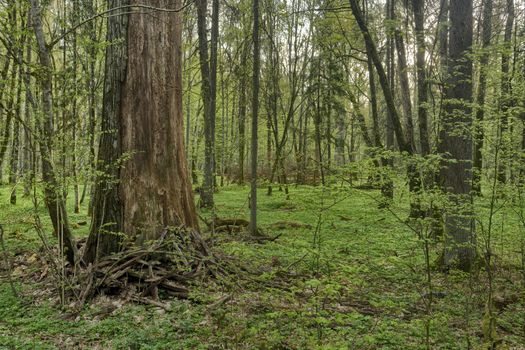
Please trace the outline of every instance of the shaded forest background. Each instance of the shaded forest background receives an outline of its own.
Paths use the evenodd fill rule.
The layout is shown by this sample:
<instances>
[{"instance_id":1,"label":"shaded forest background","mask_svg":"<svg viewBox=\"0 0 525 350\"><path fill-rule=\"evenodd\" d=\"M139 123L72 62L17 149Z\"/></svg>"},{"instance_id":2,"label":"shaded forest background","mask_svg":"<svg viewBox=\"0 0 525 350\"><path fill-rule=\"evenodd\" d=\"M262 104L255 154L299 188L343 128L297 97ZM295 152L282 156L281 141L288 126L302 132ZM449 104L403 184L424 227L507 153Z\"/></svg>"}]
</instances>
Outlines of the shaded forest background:
<instances>
[{"instance_id":1,"label":"shaded forest background","mask_svg":"<svg viewBox=\"0 0 525 350\"><path fill-rule=\"evenodd\" d=\"M391 328L409 325L404 339L389 348L415 343L422 348L501 348L524 345L525 236L524 164L525 146L525 3L519 0L388 0L384 1L254 0L137 1L57 0L0 2L0 161L2 245L6 292L17 296L17 256L34 256L28 252L40 246L38 255L53 271L47 279L54 282L60 305L79 314L86 304L101 296L113 295L171 312L166 297L195 300L194 292L219 298L212 306L221 310L247 285L258 282L270 300L273 288L289 293L290 305L304 298L315 322L301 324L298 340L288 344L290 335L259 340L248 333L232 347L262 346L292 348L343 346L346 332L337 330L341 323L355 330L370 320L333 320L330 312L347 316L351 311L329 309L351 305L355 313L386 322L398 305L387 296L392 288L403 295L403 314ZM395 260L392 285L382 292L392 306L370 303L364 292L348 305L340 301L353 290L346 285L345 273L360 280L359 266L374 266L367 273L387 269L389 259ZM382 331L372 328L373 338L353 344L359 348L381 348ZM365 228L381 239L373 244L347 234ZM417 302L411 301L404 273L418 285ZM235 326L213 339L227 348ZM440 323L455 320L459 329L440 332ZM408 270L401 257L412 253L418 257ZM20 237L21 232L37 238L28 248ZM361 282L367 288L387 277L380 276ZM369 244L390 251L364 254ZM454 315L453 305L466 307L462 316ZM232 315L249 306L238 302ZM406 235L384 233L388 228ZM207 312L195 309L196 319ZM206 329L223 321L215 318ZM351 254L345 246L358 245ZM388 219L390 228L377 224ZM354 214L364 218L353 224ZM129 294L128 284L138 286Z\"/></svg>"}]
</instances>

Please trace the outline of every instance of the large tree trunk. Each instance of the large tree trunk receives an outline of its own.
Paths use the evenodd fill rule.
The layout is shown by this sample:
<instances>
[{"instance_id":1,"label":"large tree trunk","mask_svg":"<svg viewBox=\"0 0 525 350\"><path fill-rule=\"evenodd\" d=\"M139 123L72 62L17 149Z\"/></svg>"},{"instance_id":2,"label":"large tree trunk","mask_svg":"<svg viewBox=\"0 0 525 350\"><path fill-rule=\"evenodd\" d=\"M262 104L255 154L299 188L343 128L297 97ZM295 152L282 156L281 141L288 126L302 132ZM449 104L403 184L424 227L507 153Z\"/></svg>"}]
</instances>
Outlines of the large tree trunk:
<instances>
[{"instance_id":1,"label":"large tree trunk","mask_svg":"<svg viewBox=\"0 0 525 350\"><path fill-rule=\"evenodd\" d=\"M183 134L181 58L181 22L179 13L172 11L157 11L153 13L136 12L111 16L108 21L108 41L113 44L107 47L102 126L98 170L103 172L96 183L92 226L84 258L87 263L120 249L121 233L139 243L157 237L165 227L183 225L192 229L199 229L188 173L184 149ZM180 7L180 1L152 0L146 4L157 8L176 9ZM123 0L110 0L110 7L127 5ZM143 1L131 0L129 4L143 4Z\"/></svg>"},{"instance_id":2,"label":"large tree trunk","mask_svg":"<svg viewBox=\"0 0 525 350\"><path fill-rule=\"evenodd\" d=\"M468 55L472 45L472 0L450 0L450 20L449 55L448 60L449 72L447 82L445 109L440 136L439 152L446 155L446 163L441 171L443 188L450 194L451 202L455 207L447 213L445 220L446 238L444 260L445 266L456 266L463 270L469 270L475 257L475 242L473 234L474 223L471 217L470 198L472 175L472 139L469 132L458 133L458 130L470 130L472 123L472 113L470 105L472 101L472 62Z\"/></svg>"}]
</instances>

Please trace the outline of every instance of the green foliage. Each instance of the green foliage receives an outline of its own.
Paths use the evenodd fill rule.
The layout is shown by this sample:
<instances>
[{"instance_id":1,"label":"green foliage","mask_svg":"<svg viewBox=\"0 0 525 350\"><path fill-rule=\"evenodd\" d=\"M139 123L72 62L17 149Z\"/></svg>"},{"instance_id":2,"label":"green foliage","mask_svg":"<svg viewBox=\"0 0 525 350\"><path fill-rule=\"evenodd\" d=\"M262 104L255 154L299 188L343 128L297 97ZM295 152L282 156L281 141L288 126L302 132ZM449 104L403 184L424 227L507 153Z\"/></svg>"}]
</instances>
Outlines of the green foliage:
<instances>
[{"instance_id":1,"label":"green foliage","mask_svg":"<svg viewBox=\"0 0 525 350\"><path fill-rule=\"evenodd\" d=\"M22 296L19 301L12 296L6 280L0 280L0 348L31 349L81 348L130 349L255 349L295 348L300 349L376 348L381 349L424 349L424 326L429 319L431 344L436 349L465 348L468 341L482 347L485 313L482 289L485 280L482 274L471 288L467 274L444 275L438 271L432 271L434 290L441 293L435 298L431 316L425 314L424 258L420 239L393 215L377 208L378 190L354 190L347 186L317 187L290 187L290 200L281 192L259 198L261 228L272 236L283 233L276 241L259 244L224 233L214 235L215 250L233 256L236 263L253 272L249 277L242 272L192 287L191 301L171 300L171 311L165 312L154 307L126 304L107 314L99 314L112 299L97 299L78 315L71 316L59 309L56 295L44 281L24 280L16 285ZM22 197L16 206L3 204L0 219L6 229L10 253L24 254L39 247L39 242L31 228L32 203ZM522 338L517 333L522 321L523 301L518 296L497 314L498 338L507 346L522 346ZM218 217L248 217L247 187L224 187L216 195ZM518 262L510 240L501 238L500 266L512 266ZM409 209L405 192L399 191L390 208L401 217L406 217ZM504 301L519 293L501 278L495 284L505 294ZM293 228L272 228L272 224L279 221L310 224ZM518 239L518 220L510 220L508 233ZM8 201L8 188L1 188L0 204ZM82 226L74 230L77 237L85 236L87 229ZM84 206L73 222L87 219ZM440 252L439 244L432 242L432 258ZM49 291L45 299L38 294L39 290ZM213 307L215 302L229 295L226 301ZM508 274L515 277L514 269L509 267ZM480 207L489 210L483 200ZM204 217L211 214L203 210Z\"/></svg>"}]
</instances>

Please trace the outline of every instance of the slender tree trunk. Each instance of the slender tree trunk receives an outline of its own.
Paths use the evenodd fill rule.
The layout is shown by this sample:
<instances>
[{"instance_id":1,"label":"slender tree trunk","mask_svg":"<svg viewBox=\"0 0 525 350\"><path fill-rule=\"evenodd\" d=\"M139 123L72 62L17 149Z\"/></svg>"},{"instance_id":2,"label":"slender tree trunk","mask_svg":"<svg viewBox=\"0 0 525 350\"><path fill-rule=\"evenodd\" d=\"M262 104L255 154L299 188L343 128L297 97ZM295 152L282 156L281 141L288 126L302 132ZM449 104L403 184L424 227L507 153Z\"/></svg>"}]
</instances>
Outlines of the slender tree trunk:
<instances>
[{"instance_id":1,"label":"slender tree trunk","mask_svg":"<svg viewBox=\"0 0 525 350\"><path fill-rule=\"evenodd\" d=\"M377 91L376 86L374 69L371 56L367 51L367 63L369 83L370 95L370 108L372 119L372 125L374 145L376 147L382 147L381 136L379 125L379 119L377 97Z\"/></svg>"},{"instance_id":2,"label":"slender tree trunk","mask_svg":"<svg viewBox=\"0 0 525 350\"><path fill-rule=\"evenodd\" d=\"M338 115L336 121L337 131L337 135L335 145L335 161L337 166L341 166L346 163L345 156L345 148L346 132L347 126L345 122L345 117L347 116L342 115Z\"/></svg>"},{"instance_id":3,"label":"slender tree trunk","mask_svg":"<svg viewBox=\"0 0 525 350\"><path fill-rule=\"evenodd\" d=\"M356 97L352 91L348 90L348 95L352 105L353 109L353 113L356 120L365 144L368 148L372 148L377 146L372 140L369 134L368 128L366 124L365 118L361 111L358 101Z\"/></svg>"},{"instance_id":4,"label":"slender tree trunk","mask_svg":"<svg viewBox=\"0 0 525 350\"><path fill-rule=\"evenodd\" d=\"M251 162L251 179L250 202L250 231L252 235L257 235L257 173L258 139L258 119L259 97L260 52L259 35L259 0L253 0L253 74L252 109Z\"/></svg>"},{"instance_id":5,"label":"slender tree trunk","mask_svg":"<svg viewBox=\"0 0 525 350\"><path fill-rule=\"evenodd\" d=\"M320 96L321 88L321 59L319 56L317 66L317 90L316 107L315 120L314 118L315 127L316 159L317 162L316 167L317 168L321 178L321 183L324 187L325 183L324 170L322 150L321 125L322 121L321 114L321 100Z\"/></svg>"},{"instance_id":6,"label":"slender tree trunk","mask_svg":"<svg viewBox=\"0 0 525 350\"><path fill-rule=\"evenodd\" d=\"M38 0L31 0L31 16L37 44L39 61L44 73L40 77L40 81L42 92L42 97L43 119L40 126L41 130L41 134L39 138L39 143L42 165L42 174L44 185L44 193L45 201L53 226L55 233L64 245L64 253L69 263L74 265L77 252L75 243L69 226L65 204L61 195L52 161L53 157L52 153L53 149L54 131L53 122L52 67L51 59L42 26L41 10Z\"/></svg>"},{"instance_id":7,"label":"slender tree trunk","mask_svg":"<svg viewBox=\"0 0 525 350\"><path fill-rule=\"evenodd\" d=\"M398 70L401 92L401 96L403 111L405 118L405 133L407 141L410 142L411 146L414 151L416 150L412 112L412 106L408 73L408 69L407 62L405 44L403 35L397 27L394 32L394 39L397 53L398 63Z\"/></svg>"},{"instance_id":8,"label":"slender tree trunk","mask_svg":"<svg viewBox=\"0 0 525 350\"><path fill-rule=\"evenodd\" d=\"M484 126L485 104L485 100L487 81L487 67L489 59L489 47L491 42L492 30L492 17L493 7L492 0L485 0L483 10L482 41L479 69L479 78L477 96L477 102L474 127L473 174L473 180L472 182L473 190L477 195L481 195L481 179L483 164L483 159L482 152L484 141Z\"/></svg>"},{"instance_id":9,"label":"slender tree trunk","mask_svg":"<svg viewBox=\"0 0 525 350\"><path fill-rule=\"evenodd\" d=\"M9 175L8 182L13 185L14 185L11 191L10 201L12 204L16 204L16 185L18 174L18 159L19 137L20 126L19 119L21 108L21 93L23 72L22 65L20 64L14 66L12 72L11 89L9 99L9 107L7 113L12 114L13 123L11 150L9 166ZM13 11L10 13L12 21L11 25L15 28L18 26L18 9L16 3L13 7ZM23 40L17 41L12 53L17 54L17 57L21 57L22 48L24 44ZM25 28L25 23L21 22L20 26Z\"/></svg>"},{"instance_id":10,"label":"slender tree trunk","mask_svg":"<svg viewBox=\"0 0 525 350\"><path fill-rule=\"evenodd\" d=\"M449 17L449 0L440 0L440 10L438 18L438 44L439 48L440 68L443 83L446 81L448 73L448 43L449 25L448 21ZM442 100L443 98L445 89L442 87Z\"/></svg>"},{"instance_id":11,"label":"slender tree trunk","mask_svg":"<svg viewBox=\"0 0 525 350\"><path fill-rule=\"evenodd\" d=\"M395 109L395 68L395 55L394 30L391 28L387 28L386 63L386 86L388 86L388 90L392 97L392 102ZM395 132L393 122L392 108L388 107L388 102L385 101L387 105L386 134L386 148L389 150L394 150L395 144ZM386 7L387 12L386 17L389 21L394 22L395 4L395 0L387 0ZM393 162L392 158L387 160L389 166L393 166Z\"/></svg>"},{"instance_id":12,"label":"slender tree trunk","mask_svg":"<svg viewBox=\"0 0 525 350\"><path fill-rule=\"evenodd\" d=\"M3 105L0 108L6 115L2 137L0 140L0 185L3 180L2 172L4 160L6 155L10 139L10 132L12 128L13 113L12 111L14 103L14 94L17 74L17 70L13 67L11 76L9 80L10 84L8 88L9 90L8 102L7 102L4 110ZM6 63L6 66L9 66L9 63ZM3 89L0 93L3 94ZM6 75L7 78L7 72Z\"/></svg>"},{"instance_id":13,"label":"slender tree trunk","mask_svg":"<svg viewBox=\"0 0 525 350\"><path fill-rule=\"evenodd\" d=\"M73 61L72 65L74 86L73 87L74 96L73 96L71 116L72 120L72 129L71 134L72 140L71 163L71 169L73 181L74 195L74 213L80 213L80 205L79 190L77 166L77 136L78 120L77 92L77 72L78 68L77 41L77 35L75 31L72 40ZM72 15L74 22L78 22L78 1L74 0L73 3Z\"/></svg>"},{"instance_id":14,"label":"slender tree trunk","mask_svg":"<svg viewBox=\"0 0 525 350\"><path fill-rule=\"evenodd\" d=\"M86 24L86 29L89 37L90 45L87 51L87 60L88 72L87 76L88 106L88 131L89 153L89 166L88 179L87 181L90 185L89 193L88 216L92 215L95 185L94 184L96 177L95 175L96 163L95 133L97 120L96 105L96 51L95 44L97 39L95 25L93 21ZM87 16L93 16L95 12L93 1L96 0L89 0L84 3L86 7ZM80 202L83 203L86 194L87 182L84 186L84 187Z\"/></svg>"},{"instance_id":15,"label":"slender tree trunk","mask_svg":"<svg viewBox=\"0 0 525 350\"><path fill-rule=\"evenodd\" d=\"M13 127L13 132L11 152L10 177L9 181L13 186L10 196L10 204L16 204L17 198L17 188L16 190L19 174L19 159L20 137L20 124L19 119L22 114L22 105L23 107L21 96L22 96L23 76L24 73L22 65L18 65L18 74L16 96L16 115ZM22 57L22 48L17 50L19 57ZM20 45L23 47L25 40L21 40Z\"/></svg>"},{"instance_id":16,"label":"slender tree trunk","mask_svg":"<svg viewBox=\"0 0 525 350\"><path fill-rule=\"evenodd\" d=\"M201 86L201 90L204 106L205 159L204 170L204 179L200 199L200 206L208 208L212 208L214 205L213 192L214 194L214 158L215 104L215 88L213 85L216 80L216 69L214 73L212 65L208 60L207 27L206 23L207 11L207 0L195 0L197 9L197 20L199 48L199 58L202 81ZM215 58L215 69L216 67L216 56ZM215 52L216 50L216 42L215 44Z\"/></svg>"},{"instance_id":17,"label":"slender tree trunk","mask_svg":"<svg viewBox=\"0 0 525 350\"><path fill-rule=\"evenodd\" d=\"M363 36L367 50L376 69L387 107L388 116L392 123L392 127L395 134L400 151L412 155L415 153L410 142L406 140L401 124L401 120L395 105L393 90L383 67L375 44L371 36L359 6L357 0L349 0L352 11ZM407 166L407 173L409 180L409 188L412 193L418 193L421 187L420 178L414 163L410 161ZM418 201L416 200L411 202L411 215L412 217L421 215Z\"/></svg>"},{"instance_id":18,"label":"slender tree trunk","mask_svg":"<svg viewBox=\"0 0 525 350\"><path fill-rule=\"evenodd\" d=\"M244 158L245 160L246 138L245 132L246 124L246 106L247 82L246 73L244 67L238 67L240 77L239 98L239 102L238 109L239 107L238 128L238 181L237 181L239 185L244 184ZM248 52L247 45L243 44L242 52L243 62L245 62L248 57Z\"/></svg>"},{"instance_id":19,"label":"slender tree trunk","mask_svg":"<svg viewBox=\"0 0 525 350\"><path fill-rule=\"evenodd\" d=\"M508 143L505 136L508 130L509 122L509 109L511 105L511 84L510 67L511 59L510 57L512 41L512 31L514 24L515 11L514 6L514 0L506 0L506 9L507 17L505 25L503 51L501 61L501 85L500 108L501 117L500 122L501 148L501 160L498 169L498 182L505 183L507 178L508 164Z\"/></svg>"},{"instance_id":20,"label":"slender tree trunk","mask_svg":"<svg viewBox=\"0 0 525 350\"><path fill-rule=\"evenodd\" d=\"M332 136L332 110L331 97L332 93L329 88L327 95L326 106L326 112L325 117L326 123L325 127L326 127L325 131L324 136L326 140L326 158L325 165L329 173L331 168L332 148L331 144Z\"/></svg>"},{"instance_id":21,"label":"slender tree trunk","mask_svg":"<svg viewBox=\"0 0 525 350\"><path fill-rule=\"evenodd\" d=\"M26 52L26 58L27 66L24 72L25 87L26 89L24 103L24 119L23 148L23 163L24 189L24 196L29 196L33 182L34 174L35 170L33 164L35 151L32 136L32 130L34 130L33 123L31 116L31 109L30 102L32 97L31 90L31 79L30 68L32 61L32 49L28 42ZM27 19L27 23L32 23L30 15L30 11L28 11Z\"/></svg>"},{"instance_id":22,"label":"slender tree trunk","mask_svg":"<svg viewBox=\"0 0 525 350\"><path fill-rule=\"evenodd\" d=\"M370 55L372 62L376 69L383 92L388 110L392 117L393 130L397 139L400 150L412 154L412 150L404 135L399 116L396 108L394 99L388 80L387 76L383 67L375 44L373 41L360 9L356 0L349 0L352 11L361 31Z\"/></svg>"},{"instance_id":23,"label":"slender tree trunk","mask_svg":"<svg viewBox=\"0 0 525 350\"><path fill-rule=\"evenodd\" d=\"M419 138L421 153L423 156L430 155L430 142L428 128L428 83L426 73L426 65L425 58L426 50L424 24L424 4L425 0L412 0L412 6L414 14L414 19L416 39L416 61L417 83L417 108L419 128Z\"/></svg>"},{"instance_id":24,"label":"slender tree trunk","mask_svg":"<svg viewBox=\"0 0 525 350\"><path fill-rule=\"evenodd\" d=\"M228 111L228 100L226 99L225 92L224 67L221 70L221 149L220 180L220 186L222 187L224 186L225 168L225 157L226 153L225 149L226 145L226 118Z\"/></svg>"}]
</instances>

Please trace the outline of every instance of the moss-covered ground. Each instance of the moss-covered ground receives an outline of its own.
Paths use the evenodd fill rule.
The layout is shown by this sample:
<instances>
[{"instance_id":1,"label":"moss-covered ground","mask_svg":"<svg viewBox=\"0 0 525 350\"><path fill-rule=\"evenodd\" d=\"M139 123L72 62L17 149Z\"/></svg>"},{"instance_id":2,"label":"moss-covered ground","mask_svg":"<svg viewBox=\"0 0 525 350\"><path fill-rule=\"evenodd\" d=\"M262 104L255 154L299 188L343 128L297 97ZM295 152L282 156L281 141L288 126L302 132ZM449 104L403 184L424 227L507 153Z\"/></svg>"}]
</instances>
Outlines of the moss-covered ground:
<instances>
[{"instance_id":1,"label":"moss-covered ground","mask_svg":"<svg viewBox=\"0 0 525 350\"><path fill-rule=\"evenodd\" d=\"M327 187L291 186L289 197L274 188L273 196L266 196L264 187L260 189L258 218L260 227L270 236L279 238L262 243L251 240L245 233L207 235L218 255L232 257L229 263L238 265L238 272L192 285L190 300L170 300L170 312L151 306L128 303L121 305L115 299L99 297L79 314L69 315L67 307L61 307L42 253L41 242L33 227L35 210L31 198L19 195L17 205L9 204L9 187L0 188L0 223L4 226L7 249L15 267L12 271L19 297L14 297L6 278L6 265L0 262L0 349L427 349L483 349L487 285L486 272L481 266L472 276L452 271L444 274L435 266L442 248L440 244L431 242L432 308L428 309L427 277L422 240L404 224L408 209L406 193L398 192L390 211L377 208L378 191L353 189L337 184ZM504 208L497 213L492 243L495 249L495 286L497 326L495 334L502 349L525 349L525 316L520 244L524 234L513 211ZM216 193L217 217L249 218L248 187L228 186ZM89 223L84 203L79 214L69 213L75 236L80 237L87 235ZM41 202L39 214L47 226L46 213ZM113 305L111 313L100 312L108 304ZM209 217L211 212L201 211L201 216ZM50 245L55 243L49 233Z\"/></svg>"}]
</instances>

